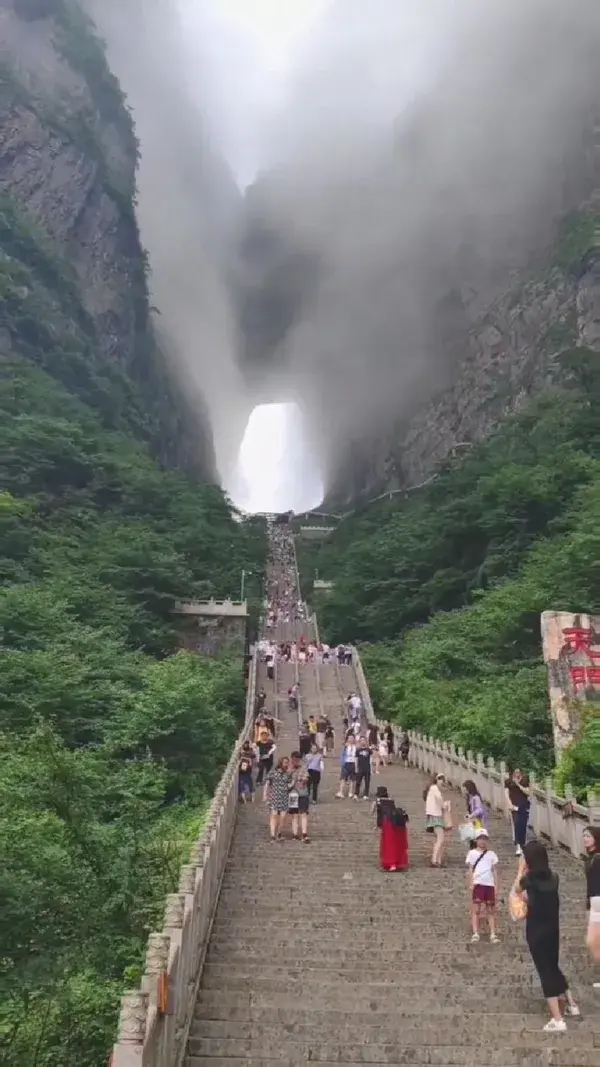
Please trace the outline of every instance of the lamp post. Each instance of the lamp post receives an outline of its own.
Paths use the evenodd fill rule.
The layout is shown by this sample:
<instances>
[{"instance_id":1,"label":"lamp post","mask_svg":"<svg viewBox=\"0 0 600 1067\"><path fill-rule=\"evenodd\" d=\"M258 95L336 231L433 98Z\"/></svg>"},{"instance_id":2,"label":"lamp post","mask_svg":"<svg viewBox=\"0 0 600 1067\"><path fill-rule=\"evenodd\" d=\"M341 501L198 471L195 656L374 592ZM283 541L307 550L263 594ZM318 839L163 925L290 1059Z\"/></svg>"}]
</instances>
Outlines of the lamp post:
<instances>
[{"instance_id":1,"label":"lamp post","mask_svg":"<svg viewBox=\"0 0 600 1067\"><path fill-rule=\"evenodd\" d=\"M244 601L245 579L248 575L249 578L252 574L252 572L248 572L244 569L242 569L241 574L241 581L240 598L241 603Z\"/></svg>"}]
</instances>

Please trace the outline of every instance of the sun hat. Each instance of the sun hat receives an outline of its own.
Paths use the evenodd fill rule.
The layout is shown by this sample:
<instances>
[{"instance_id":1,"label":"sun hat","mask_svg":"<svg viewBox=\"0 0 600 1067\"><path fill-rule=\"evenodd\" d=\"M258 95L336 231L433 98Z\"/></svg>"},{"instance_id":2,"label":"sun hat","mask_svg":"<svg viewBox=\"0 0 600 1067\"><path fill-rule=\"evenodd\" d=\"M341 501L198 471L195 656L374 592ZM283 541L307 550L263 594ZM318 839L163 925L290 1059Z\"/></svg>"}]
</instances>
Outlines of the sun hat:
<instances>
[{"instance_id":1,"label":"sun hat","mask_svg":"<svg viewBox=\"0 0 600 1067\"><path fill-rule=\"evenodd\" d=\"M485 828L481 828L476 831L475 836L475 840L476 840L482 837L489 838L489 834L487 830Z\"/></svg>"}]
</instances>

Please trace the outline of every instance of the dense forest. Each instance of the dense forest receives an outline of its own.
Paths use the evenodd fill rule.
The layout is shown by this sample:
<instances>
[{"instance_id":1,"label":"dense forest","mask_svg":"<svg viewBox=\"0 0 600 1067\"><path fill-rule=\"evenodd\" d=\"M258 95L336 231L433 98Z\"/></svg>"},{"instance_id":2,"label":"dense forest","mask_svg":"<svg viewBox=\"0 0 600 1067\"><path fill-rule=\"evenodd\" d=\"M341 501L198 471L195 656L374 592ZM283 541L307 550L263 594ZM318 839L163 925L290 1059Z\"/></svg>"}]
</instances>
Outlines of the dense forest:
<instances>
[{"instance_id":1,"label":"dense forest","mask_svg":"<svg viewBox=\"0 0 600 1067\"><path fill-rule=\"evenodd\" d=\"M4 57L0 82L0 111L23 138L21 160L40 167L34 205L20 192L24 173L5 152L0 162L0 642L1 655L0 718L0 1061L7 1067L105 1067L114 1038L120 992L138 984L148 931L161 926L165 895L171 892L238 730L245 705L242 658L211 659L178 651L179 637L172 613L175 598L239 597L241 569L255 617L261 594L267 545L264 523L239 517L218 487L198 482L212 468L200 419L193 425L154 336L149 305L146 258L139 242L134 212L136 145L131 118L93 30L75 0L32 1L14 8L41 36L51 33L64 78L44 83L45 67L27 77L26 57ZM76 232L87 210L94 237L88 261ZM188 453L190 477L176 471L179 457ZM43 166L54 175L55 188L45 189ZM30 128L36 144L25 143ZM91 183L86 196L78 183ZM43 94L58 85L55 98Z\"/></svg>"},{"instance_id":2,"label":"dense forest","mask_svg":"<svg viewBox=\"0 0 600 1067\"><path fill-rule=\"evenodd\" d=\"M324 544L300 546L299 555L305 593L318 605L322 630L331 641L352 640L362 644L362 655L379 713L412 728L545 774L553 767L546 670L541 655L540 614L543 610L599 611L600 605L600 369L597 353L578 347L561 356L562 384L533 400L523 412L505 419L494 436L444 468L433 482L418 493L373 504L345 520ZM600 719L597 714L589 710L580 738L567 752L557 772L558 785L570 782L581 792L600 778ZM310 595L314 574L335 584L330 594Z\"/></svg>"},{"instance_id":3,"label":"dense forest","mask_svg":"<svg viewBox=\"0 0 600 1067\"><path fill-rule=\"evenodd\" d=\"M259 593L266 550L264 526L257 520L238 521L220 490L160 469L140 444L118 432L105 429L94 413L38 369L5 363L0 378L0 538L2 663L0 757L1 1060L12 1067L93 1067L106 1064L122 985L135 983L149 929L159 922L166 892L173 891L183 856L229 753L245 705L241 663L177 653L178 637L171 612L175 597L239 596L240 569L252 571L250 592Z\"/></svg>"}]
</instances>

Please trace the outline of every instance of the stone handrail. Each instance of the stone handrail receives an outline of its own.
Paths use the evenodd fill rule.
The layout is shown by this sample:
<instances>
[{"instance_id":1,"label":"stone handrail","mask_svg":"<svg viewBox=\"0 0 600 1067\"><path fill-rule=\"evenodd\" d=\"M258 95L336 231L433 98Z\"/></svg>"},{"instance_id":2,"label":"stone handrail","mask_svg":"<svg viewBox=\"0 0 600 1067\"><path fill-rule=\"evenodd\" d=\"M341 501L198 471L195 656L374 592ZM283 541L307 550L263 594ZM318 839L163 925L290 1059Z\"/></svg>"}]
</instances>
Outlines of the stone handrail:
<instances>
[{"instance_id":1,"label":"stone handrail","mask_svg":"<svg viewBox=\"0 0 600 1067\"><path fill-rule=\"evenodd\" d=\"M252 657L248 682L245 719L242 729L212 800L201 834L192 846L189 862L181 868L178 891L167 897L162 931L149 934L144 973L139 989L127 992L122 997L117 1041L113 1048L111 1067L179 1067L183 1063L188 1033L223 875L235 824L238 806L238 766L240 745L251 736L256 685L257 653L255 649Z\"/></svg>"},{"instance_id":2,"label":"stone handrail","mask_svg":"<svg viewBox=\"0 0 600 1067\"><path fill-rule=\"evenodd\" d=\"M299 665L297 655L294 660L294 680L297 687L297 719L298 731L301 730L303 722L302 699L300 692L300 684Z\"/></svg>"},{"instance_id":3,"label":"stone handrail","mask_svg":"<svg viewBox=\"0 0 600 1067\"><path fill-rule=\"evenodd\" d=\"M410 745L409 763L429 775L443 773L449 784L459 790L466 779L474 781L483 800L492 809L503 813L508 820L510 812L504 784L508 772L504 761L497 764L490 758L485 759L481 754L466 753L460 747L409 731ZM565 787L565 797L559 797L554 791L552 779L548 777L543 784L536 782L534 776L530 776L531 794L531 807L529 821L536 835L547 838L553 845L566 847L576 858L584 854L582 838L584 827L600 823L600 811L597 798L591 797L588 806L576 803L570 786ZM360 656L357 650L353 647L353 659L358 687L367 720L371 723L377 722ZM396 738L396 751L398 729L394 727Z\"/></svg>"},{"instance_id":4,"label":"stone handrail","mask_svg":"<svg viewBox=\"0 0 600 1067\"><path fill-rule=\"evenodd\" d=\"M356 678L359 695L361 698L365 717L369 725L373 725L377 724L377 718L373 706L368 685L359 653L356 647L352 645L352 662Z\"/></svg>"}]
</instances>

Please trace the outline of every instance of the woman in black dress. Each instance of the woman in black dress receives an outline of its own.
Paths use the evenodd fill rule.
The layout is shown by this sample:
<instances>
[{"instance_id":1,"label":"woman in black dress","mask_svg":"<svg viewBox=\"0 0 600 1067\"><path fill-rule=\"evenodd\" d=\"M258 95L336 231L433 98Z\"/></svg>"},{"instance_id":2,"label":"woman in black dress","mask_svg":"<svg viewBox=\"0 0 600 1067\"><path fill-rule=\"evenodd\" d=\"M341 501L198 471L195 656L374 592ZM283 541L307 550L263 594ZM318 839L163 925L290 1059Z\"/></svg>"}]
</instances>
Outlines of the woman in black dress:
<instances>
[{"instance_id":1,"label":"woman in black dress","mask_svg":"<svg viewBox=\"0 0 600 1067\"><path fill-rule=\"evenodd\" d=\"M540 841L532 841L524 847L513 892L517 895L525 898L527 903L526 938L531 957L540 979L542 990L551 1014L551 1020L543 1027L546 1032L563 1032L567 1029L563 1014L579 1016L580 1010L574 1001L566 979L559 966L559 943L560 939L559 914L558 876L550 869L547 850Z\"/></svg>"}]
</instances>

